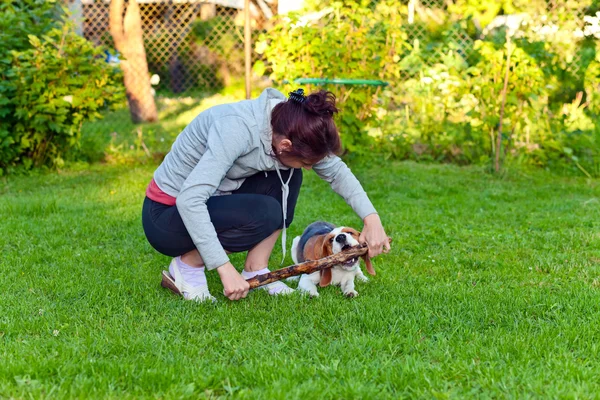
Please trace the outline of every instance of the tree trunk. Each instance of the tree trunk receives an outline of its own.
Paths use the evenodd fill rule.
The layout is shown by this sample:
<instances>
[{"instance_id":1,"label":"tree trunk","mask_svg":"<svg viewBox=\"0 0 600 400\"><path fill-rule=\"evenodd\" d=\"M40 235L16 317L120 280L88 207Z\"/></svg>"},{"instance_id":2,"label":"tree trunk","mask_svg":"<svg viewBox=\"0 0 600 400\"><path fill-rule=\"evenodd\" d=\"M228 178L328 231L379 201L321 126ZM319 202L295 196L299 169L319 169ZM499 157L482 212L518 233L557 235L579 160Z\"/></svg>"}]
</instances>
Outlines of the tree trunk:
<instances>
[{"instance_id":1,"label":"tree trunk","mask_svg":"<svg viewBox=\"0 0 600 400\"><path fill-rule=\"evenodd\" d=\"M124 0L111 0L110 9L110 31L113 37L116 49L126 58L120 62L123 72L127 98L132 119L134 123L158 121L157 110L151 90L150 78L143 41L140 10L136 0L129 0L124 19L123 20Z\"/></svg>"},{"instance_id":2,"label":"tree trunk","mask_svg":"<svg viewBox=\"0 0 600 400\"><path fill-rule=\"evenodd\" d=\"M498 130L496 143L495 166L495 172L498 173L501 167L501 159L502 133L503 123L505 108L510 72L511 44L511 39L508 29L506 33L507 47L506 69L505 73L504 82L502 93L502 100L500 112Z\"/></svg>"}]
</instances>

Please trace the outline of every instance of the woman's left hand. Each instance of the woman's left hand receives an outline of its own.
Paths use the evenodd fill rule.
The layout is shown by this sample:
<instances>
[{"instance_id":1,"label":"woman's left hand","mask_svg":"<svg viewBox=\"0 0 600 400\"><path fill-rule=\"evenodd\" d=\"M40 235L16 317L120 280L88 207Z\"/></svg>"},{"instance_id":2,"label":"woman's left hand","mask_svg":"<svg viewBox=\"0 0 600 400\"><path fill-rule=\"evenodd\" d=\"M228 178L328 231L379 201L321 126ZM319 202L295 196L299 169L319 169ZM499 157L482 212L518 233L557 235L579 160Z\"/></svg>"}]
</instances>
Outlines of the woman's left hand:
<instances>
[{"instance_id":1,"label":"woman's left hand","mask_svg":"<svg viewBox=\"0 0 600 400\"><path fill-rule=\"evenodd\" d=\"M364 218L364 227L360 235L359 240L360 243L367 243L369 251L368 252L369 257L374 258L383 252L388 253L390 249L389 239L385 232L378 214L371 214Z\"/></svg>"}]
</instances>

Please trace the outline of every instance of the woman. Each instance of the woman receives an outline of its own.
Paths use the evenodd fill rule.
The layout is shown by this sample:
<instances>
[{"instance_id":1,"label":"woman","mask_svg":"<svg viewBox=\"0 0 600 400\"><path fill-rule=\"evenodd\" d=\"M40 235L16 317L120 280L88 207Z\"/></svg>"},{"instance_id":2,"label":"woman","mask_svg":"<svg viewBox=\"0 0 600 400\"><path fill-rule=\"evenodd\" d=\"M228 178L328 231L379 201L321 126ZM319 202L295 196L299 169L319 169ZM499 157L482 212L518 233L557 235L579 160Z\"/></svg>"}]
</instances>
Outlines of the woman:
<instances>
[{"instance_id":1,"label":"woman","mask_svg":"<svg viewBox=\"0 0 600 400\"><path fill-rule=\"evenodd\" d=\"M332 116L337 112L334 94L321 91L305 97L302 89L292 92L289 100L277 90L268 88L256 99L213 107L199 114L179 135L148 186L142 212L143 227L148 241L159 253L174 257L165 276L188 300L214 300L207 287L205 269L217 269L224 287L224 295L233 301L246 297L249 287L246 279L268 272L267 266L273 247L283 229L282 245L285 258L287 228L291 224L302 180L302 169L312 169L340 195L365 222L360 241L368 243L370 256L374 257L390 248L388 240L376 211L358 181L338 156L342 145ZM229 261L227 253L248 251L244 271L240 274ZM264 287L271 295L285 294L294 291L281 282L276 282Z\"/></svg>"}]
</instances>

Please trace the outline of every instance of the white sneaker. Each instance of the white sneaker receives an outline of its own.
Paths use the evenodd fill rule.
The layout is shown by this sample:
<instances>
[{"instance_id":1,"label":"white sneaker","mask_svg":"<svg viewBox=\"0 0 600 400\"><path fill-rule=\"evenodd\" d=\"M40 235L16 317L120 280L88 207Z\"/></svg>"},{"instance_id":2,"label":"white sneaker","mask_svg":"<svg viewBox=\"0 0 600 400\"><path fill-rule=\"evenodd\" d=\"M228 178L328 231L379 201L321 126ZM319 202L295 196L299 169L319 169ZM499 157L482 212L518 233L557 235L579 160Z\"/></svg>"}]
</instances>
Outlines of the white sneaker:
<instances>
[{"instance_id":1,"label":"white sneaker","mask_svg":"<svg viewBox=\"0 0 600 400\"><path fill-rule=\"evenodd\" d=\"M267 290L270 295L274 296L291 294L295 292L295 290L291 288L282 282L281 281L277 281L272 283L262 286L257 289L260 289Z\"/></svg>"},{"instance_id":2,"label":"white sneaker","mask_svg":"<svg viewBox=\"0 0 600 400\"><path fill-rule=\"evenodd\" d=\"M178 267L176 259L173 259L169 267L169 271L162 271L162 279L161 286L169 289L175 293L182 296L187 300L192 300L200 302L209 300L215 302L216 298L211 295L208 288L208 285L202 285L194 287L186 283Z\"/></svg>"},{"instance_id":3,"label":"white sneaker","mask_svg":"<svg viewBox=\"0 0 600 400\"><path fill-rule=\"evenodd\" d=\"M261 286L256 289L262 289L268 291L269 294L273 296L282 295L287 295L295 292L295 290L291 288L282 282L278 281L262 286ZM242 273L242 277L247 280L259 275L255 273L248 273L245 269Z\"/></svg>"}]
</instances>

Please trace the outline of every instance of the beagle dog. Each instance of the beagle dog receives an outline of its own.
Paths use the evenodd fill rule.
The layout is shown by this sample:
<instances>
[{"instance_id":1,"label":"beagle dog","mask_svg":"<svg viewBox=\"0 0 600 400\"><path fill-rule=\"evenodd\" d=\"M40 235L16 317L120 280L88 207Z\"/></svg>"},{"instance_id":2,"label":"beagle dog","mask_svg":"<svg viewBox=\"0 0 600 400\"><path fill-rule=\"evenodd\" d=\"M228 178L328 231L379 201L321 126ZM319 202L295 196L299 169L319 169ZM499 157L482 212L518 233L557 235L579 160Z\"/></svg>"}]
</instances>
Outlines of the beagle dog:
<instances>
[{"instance_id":1,"label":"beagle dog","mask_svg":"<svg viewBox=\"0 0 600 400\"><path fill-rule=\"evenodd\" d=\"M296 264L329 256L337 253L359 244L358 240L360 233L354 229L346 227L338 227L326 222L319 221L313 223L306 228L302 235L294 238L291 251L293 260ZM357 257L342 264L309 274L301 275L298 289L314 296L319 296L317 289L317 284L324 287L330 284L339 285L344 295L354 297L358 295L354 287L354 278L367 283L368 279L360 269L360 261ZM367 270L371 275L376 275L368 255L364 257Z\"/></svg>"}]
</instances>

